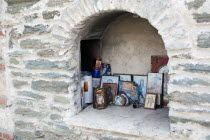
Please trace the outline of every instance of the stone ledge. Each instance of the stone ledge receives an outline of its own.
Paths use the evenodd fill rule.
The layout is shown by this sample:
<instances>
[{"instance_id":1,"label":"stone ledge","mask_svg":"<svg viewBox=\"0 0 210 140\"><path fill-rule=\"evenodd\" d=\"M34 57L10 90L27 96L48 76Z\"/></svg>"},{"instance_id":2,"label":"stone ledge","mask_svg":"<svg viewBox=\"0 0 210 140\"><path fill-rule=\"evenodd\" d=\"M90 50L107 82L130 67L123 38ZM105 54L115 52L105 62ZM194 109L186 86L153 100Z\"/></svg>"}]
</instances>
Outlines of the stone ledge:
<instances>
[{"instance_id":1,"label":"stone ledge","mask_svg":"<svg viewBox=\"0 0 210 140\"><path fill-rule=\"evenodd\" d=\"M126 107L109 106L107 109L101 110L96 110L91 106L90 106L77 115L72 117L67 121L69 126L73 126L76 128L82 127L88 129L94 129L112 132L115 133L120 133L126 135L132 135L138 137L146 137L150 138L163 139L168 137L170 132L169 128L168 109L166 108L154 110L148 110L141 108L133 109L132 106Z\"/></svg>"}]
</instances>

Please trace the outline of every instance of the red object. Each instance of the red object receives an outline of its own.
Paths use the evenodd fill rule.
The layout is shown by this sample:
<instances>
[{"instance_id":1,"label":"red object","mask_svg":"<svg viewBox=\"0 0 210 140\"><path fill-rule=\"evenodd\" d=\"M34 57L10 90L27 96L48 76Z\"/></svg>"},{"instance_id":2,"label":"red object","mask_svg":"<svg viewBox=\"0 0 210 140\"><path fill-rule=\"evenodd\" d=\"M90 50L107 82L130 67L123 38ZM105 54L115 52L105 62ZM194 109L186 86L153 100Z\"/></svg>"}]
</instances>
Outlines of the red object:
<instances>
[{"instance_id":1,"label":"red object","mask_svg":"<svg viewBox=\"0 0 210 140\"><path fill-rule=\"evenodd\" d=\"M13 137L8 134L3 134L5 139L8 140L13 140Z\"/></svg>"},{"instance_id":2,"label":"red object","mask_svg":"<svg viewBox=\"0 0 210 140\"><path fill-rule=\"evenodd\" d=\"M93 67L93 69L101 70L100 69L100 67Z\"/></svg>"},{"instance_id":3,"label":"red object","mask_svg":"<svg viewBox=\"0 0 210 140\"><path fill-rule=\"evenodd\" d=\"M5 71L5 65L0 65L0 71Z\"/></svg>"},{"instance_id":4,"label":"red object","mask_svg":"<svg viewBox=\"0 0 210 140\"><path fill-rule=\"evenodd\" d=\"M0 36L5 36L1 30L0 31Z\"/></svg>"},{"instance_id":5,"label":"red object","mask_svg":"<svg viewBox=\"0 0 210 140\"><path fill-rule=\"evenodd\" d=\"M7 103L7 99L5 98L0 98L0 104L6 105Z\"/></svg>"},{"instance_id":6,"label":"red object","mask_svg":"<svg viewBox=\"0 0 210 140\"><path fill-rule=\"evenodd\" d=\"M168 64L168 60L169 60L168 56L151 56L151 72L156 73L158 73L159 69Z\"/></svg>"},{"instance_id":7,"label":"red object","mask_svg":"<svg viewBox=\"0 0 210 140\"><path fill-rule=\"evenodd\" d=\"M96 67L100 68L101 66L102 59L98 58L96 58L94 63L94 67Z\"/></svg>"}]
</instances>

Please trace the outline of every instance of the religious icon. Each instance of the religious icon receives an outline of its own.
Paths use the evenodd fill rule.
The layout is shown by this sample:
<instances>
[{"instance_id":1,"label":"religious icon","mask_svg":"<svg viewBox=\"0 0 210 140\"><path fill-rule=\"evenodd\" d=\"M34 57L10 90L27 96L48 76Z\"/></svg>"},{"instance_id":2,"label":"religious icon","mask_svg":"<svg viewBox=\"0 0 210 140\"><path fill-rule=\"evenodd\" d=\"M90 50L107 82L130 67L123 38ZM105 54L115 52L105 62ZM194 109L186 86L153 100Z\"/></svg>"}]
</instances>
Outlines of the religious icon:
<instances>
[{"instance_id":1,"label":"religious icon","mask_svg":"<svg viewBox=\"0 0 210 140\"><path fill-rule=\"evenodd\" d=\"M114 97L117 95L117 84L115 83L103 83L103 88L106 89L108 103L110 104L114 103L113 102Z\"/></svg>"},{"instance_id":2,"label":"religious icon","mask_svg":"<svg viewBox=\"0 0 210 140\"><path fill-rule=\"evenodd\" d=\"M94 97L93 107L97 109L103 109L107 107L107 98L106 93L104 88L94 88L94 94L93 99Z\"/></svg>"},{"instance_id":3,"label":"religious icon","mask_svg":"<svg viewBox=\"0 0 210 140\"><path fill-rule=\"evenodd\" d=\"M144 108L147 109L155 109L156 105L156 100L157 94L155 94L147 93L146 96L145 104Z\"/></svg>"},{"instance_id":4,"label":"religious icon","mask_svg":"<svg viewBox=\"0 0 210 140\"><path fill-rule=\"evenodd\" d=\"M147 81L147 76L140 76L134 75L133 78L134 84L137 88L137 89L139 96L139 101L140 103L144 103L145 101L146 95Z\"/></svg>"},{"instance_id":5,"label":"religious icon","mask_svg":"<svg viewBox=\"0 0 210 140\"><path fill-rule=\"evenodd\" d=\"M163 74L159 73L148 73L148 79L147 92L150 93L158 94L162 94L162 90L163 78Z\"/></svg>"}]
</instances>

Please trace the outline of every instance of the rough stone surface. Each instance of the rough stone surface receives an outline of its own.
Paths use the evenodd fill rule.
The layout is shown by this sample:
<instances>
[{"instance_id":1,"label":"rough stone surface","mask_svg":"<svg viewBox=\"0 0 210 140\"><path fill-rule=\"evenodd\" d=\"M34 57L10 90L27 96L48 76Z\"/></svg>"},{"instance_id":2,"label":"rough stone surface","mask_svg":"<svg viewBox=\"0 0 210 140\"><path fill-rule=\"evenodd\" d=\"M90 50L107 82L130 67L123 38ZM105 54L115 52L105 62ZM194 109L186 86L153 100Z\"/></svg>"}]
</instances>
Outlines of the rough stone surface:
<instances>
[{"instance_id":1,"label":"rough stone surface","mask_svg":"<svg viewBox=\"0 0 210 140\"><path fill-rule=\"evenodd\" d=\"M43 138L44 136L41 132L37 131L36 132L24 131L17 131L15 132L16 140L21 140L22 138L26 139L30 139L28 140L32 139Z\"/></svg>"},{"instance_id":2,"label":"rough stone surface","mask_svg":"<svg viewBox=\"0 0 210 140\"><path fill-rule=\"evenodd\" d=\"M48 26L46 25L38 24L40 25L30 26L26 26L25 24L23 34L35 34L36 33L40 34L46 32L48 28Z\"/></svg>"},{"instance_id":3,"label":"rough stone surface","mask_svg":"<svg viewBox=\"0 0 210 140\"><path fill-rule=\"evenodd\" d=\"M193 58L191 54L183 54L185 53L178 55L173 55L172 58L185 59L192 59Z\"/></svg>"},{"instance_id":4,"label":"rough stone surface","mask_svg":"<svg viewBox=\"0 0 210 140\"><path fill-rule=\"evenodd\" d=\"M27 63L25 67L29 69L56 69L54 68L59 69L69 69L70 67L69 63L66 61L51 61L44 59L40 59L38 60L31 60L27 61Z\"/></svg>"},{"instance_id":5,"label":"rough stone surface","mask_svg":"<svg viewBox=\"0 0 210 140\"><path fill-rule=\"evenodd\" d=\"M22 34L18 33L17 28L13 28L10 32L9 34L12 39L18 39L21 35Z\"/></svg>"},{"instance_id":6,"label":"rough stone surface","mask_svg":"<svg viewBox=\"0 0 210 140\"><path fill-rule=\"evenodd\" d=\"M28 85L28 82L25 81L13 80L13 86L16 88L21 88L23 86Z\"/></svg>"},{"instance_id":7,"label":"rough stone surface","mask_svg":"<svg viewBox=\"0 0 210 140\"><path fill-rule=\"evenodd\" d=\"M47 4L47 6L52 7L63 6L65 3L73 1L74 0L49 0Z\"/></svg>"},{"instance_id":8,"label":"rough stone surface","mask_svg":"<svg viewBox=\"0 0 210 140\"><path fill-rule=\"evenodd\" d=\"M55 10L56 11L45 11L42 13L43 17L43 19L49 20L50 19L54 19L55 16L60 16L60 12Z\"/></svg>"},{"instance_id":9,"label":"rough stone surface","mask_svg":"<svg viewBox=\"0 0 210 140\"><path fill-rule=\"evenodd\" d=\"M9 63L10 61L10 64L18 65L20 63L17 59L13 58L10 58Z\"/></svg>"},{"instance_id":10,"label":"rough stone surface","mask_svg":"<svg viewBox=\"0 0 210 140\"><path fill-rule=\"evenodd\" d=\"M27 106L33 105L34 104L30 101L18 100L17 99L16 104L20 105Z\"/></svg>"},{"instance_id":11,"label":"rough stone surface","mask_svg":"<svg viewBox=\"0 0 210 140\"><path fill-rule=\"evenodd\" d=\"M42 50L38 52L37 53L38 56L45 57L55 56L57 54L56 51L55 51L52 49L48 49L46 50Z\"/></svg>"},{"instance_id":12,"label":"rough stone surface","mask_svg":"<svg viewBox=\"0 0 210 140\"><path fill-rule=\"evenodd\" d=\"M204 13L200 14L194 13L196 14L193 14L194 19L198 22L196 23L199 23L210 22L210 14Z\"/></svg>"},{"instance_id":13,"label":"rough stone surface","mask_svg":"<svg viewBox=\"0 0 210 140\"><path fill-rule=\"evenodd\" d=\"M45 99L45 97L34 93L30 91L20 91L16 93L20 96L23 96L28 97L34 99L41 100Z\"/></svg>"},{"instance_id":14,"label":"rough stone surface","mask_svg":"<svg viewBox=\"0 0 210 140\"><path fill-rule=\"evenodd\" d=\"M210 82L206 81L202 79L196 78L191 79L187 78L180 80L173 80L171 83L175 85L188 86L196 86L194 85L201 86L210 86Z\"/></svg>"},{"instance_id":15,"label":"rough stone surface","mask_svg":"<svg viewBox=\"0 0 210 140\"><path fill-rule=\"evenodd\" d=\"M210 32L207 32L199 35L197 40L198 44L197 46L201 48L210 48Z\"/></svg>"},{"instance_id":16,"label":"rough stone surface","mask_svg":"<svg viewBox=\"0 0 210 140\"><path fill-rule=\"evenodd\" d=\"M37 39L25 39L27 40L22 40L20 43L21 48L26 49L40 49L48 47L48 43L42 43L41 40Z\"/></svg>"},{"instance_id":17,"label":"rough stone surface","mask_svg":"<svg viewBox=\"0 0 210 140\"><path fill-rule=\"evenodd\" d=\"M21 121L17 121L16 120L15 125L20 128L30 129L34 129L36 127L32 124L34 123Z\"/></svg>"},{"instance_id":18,"label":"rough stone surface","mask_svg":"<svg viewBox=\"0 0 210 140\"><path fill-rule=\"evenodd\" d=\"M41 0L28 0L30 1L22 0L4 0L8 3L7 12L13 14L20 12L21 9L22 11L22 9L27 7L27 8L33 5L39 1Z\"/></svg>"},{"instance_id":19,"label":"rough stone surface","mask_svg":"<svg viewBox=\"0 0 210 140\"><path fill-rule=\"evenodd\" d=\"M17 72L12 71L11 73L13 76L26 77L31 77L33 75L31 73L27 73Z\"/></svg>"},{"instance_id":20,"label":"rough stone surface","mask_svg":"<svg viewBox=\"0 0 210 140\"><path fill-rule=\"evenodd\" d=\"M189 10L192 9L198 9L203 6L203 4L207 1L205 0L196 0L192 1L185 4L187 5Z\"/></svg>"},{"instance_id":21,"label":"rough stone surface","mask_svg":"<svg viewBox=\"0 0 210 140\"><path fill-rule=\"evenodd\" d=\"M191 92L177 92L179 91L171 93L169 95L170 100L172 101L181 103L186 104L199 104L210 103L210 94L199 94L198 96L198 94L194 92L195 93Z\"/></svg>"},{"instance_id":22,"label":"rough stone surface","mask_svg":"<svg viewBox=\"0 0 210 140\"><path fill-rule=\"evenodd\" d=\"M17 57L29 54L31 53L28 51L15 51L7 54L11 57Z\"/></svg>"},{"instance_id":23,"label":"rough stone surface","mask_svg":"<svg viewBox=\"0 0 210 140\"><path fill-rule=\"evenodd\" d=\"M69 83L61 81L48 81L40 80L38 81L32 81L32 89L39 91L53 92L56 93L68 93L68 91Z\"/></svg>"},{"instance_id":24,"label":"rough stone surface","mask_svg":"<svg viewBox=\"0 0 210 140\"><path fill-rule=\"evenodd\" d=\"M71 77L65 74L55 73L41 73L39 74L48 78L69 78Z\"/></svg>"},{"instance_id":25,"label":"rough stone surface","mask_svg":"<svg viewBox=\"0 0 210 140\"><path fill-rule=\"evenodd\" d=\"M17 108L15 111L16 114L20 114L26 116L24 115L28 116L33 117L38 117L42 116L42 113L35 111L32 110L28 108Z\"/></svg>"},{"instance_id":26,"label":"rough stone surface","mask_svg":"<svg viewBox=\"0 0 210 140\"><path fill-rule=\"evenodd\" d=\"M195 64L196 65L192 64L177 64L179 65L173 68L176 69L192 72L203 73L210 73L210 66L209 65L205 65Z\"/></svg>"},{"instance_id":27,"label":"rough stone surface","mask_svg":"<svg viewBox=\"0 0 210 140\"><path fill-rule=\"evenodd\" d=\"M172 124L181 123L193 123L198 124L205 127L210 127L210 122L206 121L202 121L189 119L182 118L171 116L170 115L170 120Z\"/></svg>"},{"instance_id":28,"label":"rough stone surface","mask_svg":"<svg viewBox=\"0 0 210 140\"><path fill-rule=\"evenodd\" d=\"M59 96L55 96L54 101L57 102L64 104L69 104L70 102L68 98Z\"/></svg>"},{"instance_id":29,"label":"rough stone surface","mask_svg":"<svg viewBox=\"0 0 210 140\"><path fill-rule=\"evenodd\" d=\"M62 120L64 118L60 115L56 114L52 114L50 117L51 120Z\"/></svg>"},{"instance_id":30,"label":"rough stone surface","mask_svg":"<svg viewBox=\"0 0 210 140\"><path fill-rule=\"evenodd\" d=\"M33 14L28 16L25 16L25 21L28 22L34 21L34 20L38 18L38 14L36 13Z\"/></svg>"}]
</instances>

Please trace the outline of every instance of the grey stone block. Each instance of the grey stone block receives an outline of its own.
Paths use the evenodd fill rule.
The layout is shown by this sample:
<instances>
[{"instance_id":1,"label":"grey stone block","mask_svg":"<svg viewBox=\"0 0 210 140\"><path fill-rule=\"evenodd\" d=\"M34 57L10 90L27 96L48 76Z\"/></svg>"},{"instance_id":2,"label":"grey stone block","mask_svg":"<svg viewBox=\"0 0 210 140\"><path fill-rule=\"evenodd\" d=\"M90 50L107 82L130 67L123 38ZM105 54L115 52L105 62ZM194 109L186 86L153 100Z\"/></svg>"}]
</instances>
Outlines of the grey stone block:
<instances>
[{"instance_id":1,"label":"grey stone block","mask_svg":"<svg viewBox=\"0 0 210 140\"><path fill-rule=\"evenodd\" d=\"M41 0L33 0L27 1L29 0L25 1L27 0L4 0L6 1L8 5L7 10L8 13L12 14L19 13L21 9L22 10L23 8L27 8L33 5L39 1Z\"/></svg>"},{"instance_id":2,"label":"grey stone block","mask_svg":"<svg viewBox=\"0 0 210 140\"><path fill-rule=\"evenodd\" d=\"M45 136L42 132L38 131L33 132L27 131L15 131L14 135L20 139L35 140L33 139L42 138Z\"/></svg>"},{"instance_id":3,"label":"grey stone block","mask_svg":"<svg viewBox=\"0 0 210 140\"><path fill-rule=\"evenodd\" d=\"M14 51L7 54L11 57L17 57L29 54L31 53L28 51Z\"/></svg>"},{"instance_id":4,"label":"grey stone block","mask_svg":"<svg viewBox=\"0 0 210 140\"><path fill-rule=\"evenodd\" d=\"M37 55L42 57L46 57L55 56L57 55L57 52L52 49L48 49L46 50L42 50L37 52Z\"/></svg>"},{"instance_id":5,"label":"grey stone block","mask_svg":"<svg viewBox=\"0 0 210 140\"><path fill-rule=\"evenodd\" d=\"M39 24L40 25L30 26L25 25L24 28L23 34L33 34L38 33L39 34L43 33L47 31L48 27L47 25Z\"/></svg>"},{"instance_id":6,"label":"grey stone block","mask_svg":"<svg viewBox=\"0 0 210 140\"><path fill-rule=\"evenodd\" d=\"M177 66L172 68L176 70L179 69L177 70L182 70L191 72L202 73L210 73L210 66L209 65L195 64L180 64Z\"/></svg>"},{"instance_id":7,"label":"grey stone block","mask_svg":"<svg viewBox=\"0 0 210 140\"><path fill-rule=\"evenodd\" d=\"M196 85L205 86L210 86L210 82L206 81L202 79L196 78L191 79L187 78L184 79L177 80L173 80L171 83L171 84L185 86L192 86Z\"/></svg>"},{"instance_id":8,"label":"grey stone block","mask_svg":"<svg viewBox=\"0 0 210 140\"><path fill-rule=\"evenodd\" d=\"M70 102L68 98L59 96L55 96L54 99L55 102L58 102L64 104L69 104Z\"/></svg>"},{"instance_id":9,"label":"grey stone block","mask_svg":"<svg viewBox=\"0 0 210 140\"><path fill-rule=\"evenodd\" d=\"M17 28L13 28L10 32L9 34L12 39L19 39L17 38L21 37L21 35L22 34L18 33Z\"/></svg>"},{"instance_id":10,"label":"grey stone block","mask_svg":"<svg viewBox=\"0 0 210 140\"><path fill-rule=\"evenodd\" d=\"M170 93L169 96L170 100L172 101L181 103L186 104L197 104L206 103L210 103L210 94L204 94L206 93L199 95L197 93L191 92L181 92L175 91L177 92Z\"/></svg>"},{"instance_id":11,"label":"grey stone block","mask_svg":"<svg viewBox=\"0 0 210 140\"><path fill-rule=\"evenodd\" d=\"M185 3L190 11L190 9L195 9L196 9L196 10L203 6L203 4L207 1L205 0L193 0L195 1L190 1L192 2Z\"/></svg>"},{"instance_id":12,"label":"grey stone block","mask_svg":"<svg viewBox=\"0 0 210 140\"><path fill-rule=\"evenodd\" d=\"M10 58L9 63L10 61L10 64L18 65L20 63L17 59L13 58Z\"/></svg>"},{"instance_id":13,"label":"grey stone block","mask_svg":"<svg viewBox=\"0 0 210 140\"><path fill-rule=\"evenodd\" d=\"M55 73L40 73L40 75L41 75L48 78L69 78L71 77L65 74Z\"/></svg>"},{"instance_id":14,"label":"grey stone block","mask_svg":"<svg viewBox=\"0 0 210 140\"><path fill-rule=\"evenodd\" d=\"M24 81L14 80L11 82L13 82L13 86L16 88L21 88L23 86L28 85L28 82Z\"/></svg>"},{"instance_id":15,"label":"grey stone block","mask_svg":"<svg viewBox=\"0 0 210 140\"><path fill-rule=\"evenodd\" d=\"M43 91L57 93L68 93L68 91L69 83L61 81L49 81L39 80L37 81L32 81L32 89L39 91Z\"/></svg>"},{"instance_id":16,"label":"grey stone block","mask_svg":"<svg viewBox=\"0 0 210 140\"><path fill-rule=\"evenodd\" d=\"M37 117L41 117L43 114L39 112L31 110L32 109L26 108L18 108L15 110L15 114L18 114L26 116Z\"/></svg>"},{"instance_id":17,"label":"grey stone block","mask_svg":"<svg viewBox=\"0 0 210 140\"><path fill-rule=\"evenodd\" d=\"M52 105L49 107L53 110L61 112L68 110L68 109L61 107Z\"/></svg>"},{"instance_id":18,"label":"grey stone block","mask_svg":"<svg viewBox=\"0 0 210 140\"><path fill-rule=\"evenodd\" d=\"M28 16L25 16L25 21L28 22L34 21L34 20L38 18L38 14L36 13L33 14Z\"/></svg>"},{"instance_id":19,"label":"grey stone block","mask_svg":"<svg viewBox=\"0 0 210 140\"><path fill-rule=\"evenodd\" d=\"M25 129L23 128L27 129L31 129L29 130L34 129L35 129L35 125L34 127L33 123L21 121L15 121L15 127L17 127L21 129Z\"/></svg>"},{"instance_id":20,"label":"grey stone block","mask_svg":"<svg viewBox=\"0 0 210 140\"><path fill-rule=\"evenodd\" d=\"M43 19L49 20L50 19L54 19L55 16L60 16L60 12L56 10L52 11L45 11L42 13L43 17Z\"/></svg>"},{"instance_id":21,"label":"grey stone block","mask_svg":"<svg viewBox=\"0 0 210 140\"><path fill-rule=\"evenodd\" d=\"M11 71L11 73L13 76L26 77L30 77L34 74L28 73L17 72Z\"/></svg>"},{"instance_id":22,"label":"grey stone block","mask_svg":"<svg viewBox=\"0 0 210 140\"><path fill-rule=\"evenodd\" d=\"M30 101L18 100L15 102L15 103L19 105L21 105L26 106L24 105L30 106L34 104Z\"/></svg>"},{"instance_id":23,"label":"grey stone block","mask_svg":"<svg viewBox=\"0 0 210 140\"><path fill-rule=\"evenodd\" d=\"M73 1L74 0L49 0L47 4L47 6L52 7L63 6L65 3Z\"/></svg>"},{"instance_id":24,"label":"grey stone block","mask_svg":"<svg viewBox=\"0 0 210 140\"><path fill-rule=\"evenodd\" d=\"M203 33L199 35L197 40L198 44L197 46L201 48L210 48L210 32L206 32L204 33Z\"/></svg>"},{"instance_id":25,"label":"grey stone block","mask_svg":"<svg viewBox=\"0 0 210 140\"><path fill-rule=\"evenodd\" d=\"M204 13L200 14L194 13L193 16L197 23L199 23L210 22L210 14Z\"/></svg>"},{"instance_id":26,"label":"grey stone block","mask_svg":"<svg viewBox=\"0 0 210 140\"><path fill-rule=\"evenodd\" d=\"M34 93L30 91L19 91L18 90L17 95L22 96L29 97L33 99L41 100L45 99L45 97Z\"/></svg>"},{"instance_id":27,"label":"grey stone block","mask_svg":"<svg viewBox=\"0 0 210 140\"><path fill-rule=\"evenodd\" d=\"M70 68L68 67L70 67L68 62L66 61L51 61L44 59L40 59L36 60L31 60L27 61L27 63L25 67L29 69L49 69L53 68L62 69L66 69L66 70Z\"/></svg>"},{"instance_id":28,"label":"grey stone block","mask_svg":"<svg viewBox=\"0 0 210 140\"><path fill-rule=\"evenodd\" d=\"M172 58L185 59L192 59L193 58L191 54L183 54L185 53L177 55L172 56Z\"/></svg>"},{"instance_id":29,"label":"grey stone block","mask_svg":"<svg viewBox=\"0 0 210 140\"><path fill-rule=\"evenodd\" d=\"M41 40L37 39L25 39L27 40L22 40L20 43L21 48L26 49L41 49L49 47L49 44L47 43L42 43Z\"/></svg>"},{"instance_id":30,"label":"grey stone block","mask_svg":"<svg viewBox=\"0 0 210 140\"><path fill-rule=\"evenodd\" d=\"M50 117L51 120L62 120L64 118L60 115L56 114L52 114Z\"/></svg>"},{"instance_id":31,"label":"grey stone block","mask_svg":"<svg viewBox=\"0 0 210 140\"><path fill-rule=\"evenodd\" d=\"M210 122L203 120L204 121L198 120L194 120L190 119L182 118L172 116L168 117L170 118L170 122L173 124L182 123L186 124L184 123L189 123L198 124L204 127L210 128Z\"/></svg>"}]
</instances>

